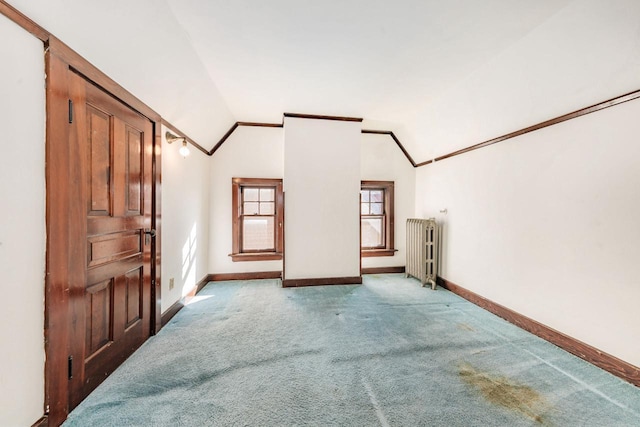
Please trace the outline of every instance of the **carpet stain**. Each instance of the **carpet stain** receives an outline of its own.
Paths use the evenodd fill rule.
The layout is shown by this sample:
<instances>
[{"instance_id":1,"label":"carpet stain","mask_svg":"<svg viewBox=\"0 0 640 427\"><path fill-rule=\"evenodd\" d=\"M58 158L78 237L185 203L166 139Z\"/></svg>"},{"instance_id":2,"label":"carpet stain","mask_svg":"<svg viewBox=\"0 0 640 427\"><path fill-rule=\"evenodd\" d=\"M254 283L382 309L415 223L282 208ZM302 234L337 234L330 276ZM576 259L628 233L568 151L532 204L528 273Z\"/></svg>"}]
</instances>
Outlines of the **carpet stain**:
<instances>
[{"instance_id":1,"label":"carpet stain","mask_svg":"<svg viewBox=\"0 0 640 427\"><path fill-rule=\"evenodd\" d=\"M281 363L289 359L293 358L322 355L323 349L310 349L275 355L272 357L254 360L242 361L232 365L213 370L208 370L204 367L195 375L190 375L190 372L181 377L168 375L166 372L161 373L159 377L152 377L148 383L137 383L133 395L129 399L134 399L144 398L150 396L156 396L173 391L177 389L191 390L202 386L220 377L235 373L238 371L250 369L262 369L266 366Z\"/></svg>"},{"instance_id":2,"label":"carpet stain","mask_svg":"<svg viewBox=\"0 0 640 427\"><path fill-rule=\"evenodd\" d=\"M548 425L542 415L547 410L547 405L543 397L536 391L530 387L522 384L519 384L505 377L493 375L488 373L479 371L470 365L466 363L459 366L459 375L467 384L471 386L483 396L487 400L493 404L510 410L531 419L541 425Z\"/></svg>"},{"instance_id":3,"label":"carpet stain","mask_svg":"<svg viewBox=\"0 0 640 427\"><path fill-rule=\"evenodd\" d=\"M458 323L457 325L459 329L467 330L468 331L475 332L476 330L472 327L469 325L465 323Z\"/></svg>"}]
</instances>

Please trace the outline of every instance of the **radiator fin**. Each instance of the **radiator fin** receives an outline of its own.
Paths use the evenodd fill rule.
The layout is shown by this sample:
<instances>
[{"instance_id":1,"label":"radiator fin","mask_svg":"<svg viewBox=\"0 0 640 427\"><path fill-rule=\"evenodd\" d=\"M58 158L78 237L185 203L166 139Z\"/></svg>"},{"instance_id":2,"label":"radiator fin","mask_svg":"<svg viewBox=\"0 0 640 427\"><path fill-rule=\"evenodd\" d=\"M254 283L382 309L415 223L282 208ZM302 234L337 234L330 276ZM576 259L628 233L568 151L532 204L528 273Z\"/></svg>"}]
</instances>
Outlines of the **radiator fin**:
<instances>
[{"instance_id":1,"label":"radiator fin","mask_svg":"<svg viewBox=\"0 0 640 427\"><path fill-rule=\"evenodd\" d=\"M407 278L408 276L418 278L424 287L429 282L433 290L435 289L438 270L439 239L440 231L435 219L420 219L408 218L406 226L406 265L405 269Z\"/></svg>"}]
</instances>

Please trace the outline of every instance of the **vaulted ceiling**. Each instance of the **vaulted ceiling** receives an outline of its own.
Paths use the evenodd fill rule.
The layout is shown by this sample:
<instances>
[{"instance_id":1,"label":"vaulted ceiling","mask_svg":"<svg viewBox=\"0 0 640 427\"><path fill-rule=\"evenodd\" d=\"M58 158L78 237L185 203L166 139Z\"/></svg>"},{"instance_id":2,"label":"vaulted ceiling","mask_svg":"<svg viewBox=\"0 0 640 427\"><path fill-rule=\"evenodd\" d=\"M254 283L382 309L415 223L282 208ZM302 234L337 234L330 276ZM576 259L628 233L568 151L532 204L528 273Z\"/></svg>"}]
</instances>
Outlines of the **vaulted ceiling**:
<instances>
[{"instance_id":1,"label":"vaulted ceiling","mask_svg":"<svg viewBox=\"0 0 640 427\"><path fill-rule=\"evenodd\" d=\"M284 112L364 117L364 128L393 131L416 161L420 162L640 88L640 3L636 0L393 0L328 0L313 2L294 0L107 0L9 0L10 4L40 24L209 150L235 121L280 122Z\"/></svg>"}]
</instances>

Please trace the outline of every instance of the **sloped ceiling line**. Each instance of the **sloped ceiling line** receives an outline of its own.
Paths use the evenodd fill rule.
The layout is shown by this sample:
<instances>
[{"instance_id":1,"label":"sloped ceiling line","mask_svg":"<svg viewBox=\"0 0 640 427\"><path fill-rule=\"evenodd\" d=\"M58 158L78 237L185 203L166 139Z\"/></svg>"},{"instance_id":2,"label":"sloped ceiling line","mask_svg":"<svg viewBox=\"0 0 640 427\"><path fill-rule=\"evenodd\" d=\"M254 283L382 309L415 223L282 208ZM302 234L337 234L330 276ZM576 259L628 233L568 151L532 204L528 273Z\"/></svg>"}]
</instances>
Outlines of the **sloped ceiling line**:
<instances>
[{"instance_id":1,"label":"sloped ceiling line","mask_svg":"<svg viewBox=\"0 0 640 427\"><path fill-rule=\"evenodd\" d=\"M223 137L214 146L207 154L211 156L215 153L239 126L254 127L283 127L283 124L264 123L254 122L235 122Z\"/></svg>"},{"instance_id":2,"label":"sloped ceiling line","mask_svg":"<svg viewBox=\"0 0 640 427\"><path fill-rule=\"evenodd\" d=\"M411 156L408 152L404 147L400 141L392 131L380 130L373 130L363 129L362 132L364 134L371 134L388 135L392 138L403 153L412 166L415 167L417 166L415 162Z\"/></svg>"},{"instance_id":3,"label":"sloped ceiling line","mask_svg":"<svg viewBox=\"0 0 640 427\"><path fill-rule=\"evenodd\" d=\"M413 159L396 136L392 131L363 129L361 133L389 135L396 143L413 167L419 167L479 149L528 133L613 106L636 99L640 97L640 89L560 116L559 116L507 134L466 147L437 157L433 159L417 163ZM0 13L42 41L47 45L54 36L48 31L9 4L4 0L0 0ZM254 122L236 122L211 150L207 151L199 144L162 118L162 123L171 130L184 136L188 142L204 154L213 155L235 130L238 126L277 127L283 127L283 124L262 123ZM284 113L284 117L296 117L326 119L341 119L334 116L320 116L291 113ZM362 118L341 118L349 120L362 121ZM148 109L154 114L153 110Z\"/></svg>"},{"instance_id":4,"label":"sloped ceiling line","mask_svg":"<svg viewBox=\"0 0 640 427\"><path fill-rule=\"evenodd\" d=\"M214 154L239 126L254 127L273 127L280 128L284 127L284 117L313 119L331 120L357 122L362 122L362 118L349 117L305 114L295 113L289 113L285 112L283 115L283 121L279 123L243 122L239 121L233 124L227 132L209 152L204 152L210 156Z\"/></svg>"},{"instance_id":5,"label":"sloped ceiling line","mask_svg":"<svg viewBox=\"0 0 640 427\"><path fill-rule=\"evenodd\" d=\"M15 23L45 43L48 42L51 33L33 21L25 15L3 0L0 0L0 14L2 14Z\"/></svg>"},{"instance_id":6,"label":"sloped ceiling line","mask_svg":"<svg viewBox=\"0 0 640 427\"><path fill-rule=\"evenodd\" d=\"M330 120L337 121L360 122L362 122L364 118L354 117L335 116L323 115L306 114L296 113L290 113L284 112L283 117L299 118L308 119Z\"/></svg>"},{"instance_id":7,"label":"sloped ceiling line","mask_svg":"<svg viewBox=\"0 0 640 427\"><path fill-rule=\"evenodd\" d=\"M537 130L573 119L611 107L640 98L640 88L638 90L606 100L601 102L554 118L526 127L504 135L469 146L437 157L433 159L417 163L413 159L393 131L362 129L362 134L369 134L388 135L391 137L413 167L421 167L456 156L463 154L520 136ZM254 122L236 122L212 149L208 153L200 147L201 151L211 156L231 135L237 127L242 126L275 127L283 127L283 124L260 123ZM356 121L360 121L363 119L357 118L330 116L323 116L292 113L284 113L283 117L291 117L334 120Z\"/></svg>"},{"instance_id":8,"label":"sloped ceiling line","mask_svg":"<svg viewBox=\"0 0 640 427\"><path fill-rule=\"evenodd\" d=\"M469 152L478 149L486 147L512 138L569 120L588 114L592 113L627 102L640 98L640 89L587 107L586 107L521 129L459 150L437 157L432 160L421 162L414 166L419 167Z\"/></svg>"},{"instance_id":9,"label":"sloped ceiling line","mask_svg":"<svg viewBox=\"0 0 640 427\"><path fill-rule=\"evenodd\" d=\"M273 127L280 128L284 127L284 123L271 123L249 122L235 122L227 132L216 144L212 149L208 151L208 152L199 145L188 138L186 139L193 144L205 154L212 156L233 133L239 126L256 127ZM376 130L362 129L361 133L366 134L370 134L389 135L395 142L412 166L416 168L416 163L393 132L385 130ZM292 113L284 113L283 117L309 118L312 119L337 120L342 121L360 121L363 119L357 118L330 116L321 116ZM182 133L176 130L176 132L183 134Z\"/></svg>"},{"instance_id":10,"label":"sloped ceiling line","mask_svg":"<svg viewBox=\"0 0 640 427\"><path fill-rule=\"evenodd\" d=\"M239 126L254 127L269 127L280 128L284 127L284 117L300 118L341 121L360 122L364 119L360 118L335 116L316 115L293 113L283 113L283 123L238 122L234 123L221 139L217 142L211 150L207 151L188 137L186 137L188 142L193 144L201 151L205 154L212 156L234 132ZM416 163L393 132L385 130L376 130L362 129L361 133L366 134L370 134L389 135L395 142L412 166L416 168ZM171 129L183 135L183 133L174 128Z\"/></svg>"},{"instance_id":11,"label":"sloped ceiling line","mask_svg":"<svg viewBox=\"0 0 640 427\"><path fill-rule=\"evenodd\" d=\"M162 125L163 125L169 129L174 133L179 135L185 138L187 142L203 153L207 155L210 155L208 150L207 150L199 144L189 137L184 134L184 132L182 132L170 123L164 119L161 119Z\"/></svg>"}]
</instances>

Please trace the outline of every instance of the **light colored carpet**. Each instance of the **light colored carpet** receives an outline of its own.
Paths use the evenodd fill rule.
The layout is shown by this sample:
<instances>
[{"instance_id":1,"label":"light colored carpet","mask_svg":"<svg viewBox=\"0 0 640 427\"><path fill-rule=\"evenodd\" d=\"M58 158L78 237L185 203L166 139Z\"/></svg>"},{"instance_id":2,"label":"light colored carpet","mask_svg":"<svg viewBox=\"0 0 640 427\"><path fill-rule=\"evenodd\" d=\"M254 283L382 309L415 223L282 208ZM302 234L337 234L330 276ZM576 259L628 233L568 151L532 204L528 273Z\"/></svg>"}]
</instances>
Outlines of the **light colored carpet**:
<instances>
[{"instance_id":1,"label":"light colored carpet","mask_svg":"<svg viewBox=\"0 0 640 427\"><path fill-rule=\"evenodd\" d=\"M70 415L65 426L291 426L295 425L346 426L640 426L640 389L619 379L498 318L443 289L433 291L402 275L365 275L363 286L335 286L282 289L278 280L224 282L210 283L157 335L149 340Z\"/></svg>"}]
</instances>

